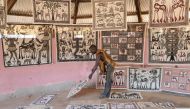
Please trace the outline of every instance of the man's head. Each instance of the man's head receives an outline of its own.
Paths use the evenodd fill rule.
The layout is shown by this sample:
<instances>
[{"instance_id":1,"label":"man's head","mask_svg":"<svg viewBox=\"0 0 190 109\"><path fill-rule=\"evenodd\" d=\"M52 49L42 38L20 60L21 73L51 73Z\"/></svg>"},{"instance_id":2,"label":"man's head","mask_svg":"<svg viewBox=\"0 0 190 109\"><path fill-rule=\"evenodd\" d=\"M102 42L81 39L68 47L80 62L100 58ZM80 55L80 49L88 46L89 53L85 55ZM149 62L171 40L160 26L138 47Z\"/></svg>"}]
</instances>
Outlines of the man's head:
<instances>
[{"instance_id":1,"label":"man's head","mask_svg":"<svg viewBox=\"0 0 190 109\"><path fill-rule=\"evenodd\" d=\"M93 54L95 54L97 50L97 46L95 45L91 45L89 48L90 52Z\"/></svg>"}]
</instances>

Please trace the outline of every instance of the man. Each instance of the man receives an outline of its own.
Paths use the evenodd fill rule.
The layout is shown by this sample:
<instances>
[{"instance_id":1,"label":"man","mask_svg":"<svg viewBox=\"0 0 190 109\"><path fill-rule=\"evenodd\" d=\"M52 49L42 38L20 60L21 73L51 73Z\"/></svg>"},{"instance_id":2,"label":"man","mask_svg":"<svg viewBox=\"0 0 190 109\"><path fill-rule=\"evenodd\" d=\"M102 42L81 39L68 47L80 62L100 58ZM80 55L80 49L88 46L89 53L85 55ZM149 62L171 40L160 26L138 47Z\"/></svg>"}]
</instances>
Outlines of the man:
<instances>
[{"instance_id":1,"label":"man","mask_svg":"<svg viewBox=\"0 0 190 109\"><path fill-rule=\"evenodd\" d=\"M96 49L98 48L94 45L91 45L89 49L92 54L96 54L96 62L93 68L92 67L92 71L90 75L89 74L89 78L90 80L97 69L98 65L99 66L100 72L100 74L105 74L106 76L106 81L103 93L100 96L100 98L108 98L110 94L112 82L112 74L114 70L115 65L116 65L114 61L112 59L105 51L101 49Z\"/></svg>"}]
</instances>

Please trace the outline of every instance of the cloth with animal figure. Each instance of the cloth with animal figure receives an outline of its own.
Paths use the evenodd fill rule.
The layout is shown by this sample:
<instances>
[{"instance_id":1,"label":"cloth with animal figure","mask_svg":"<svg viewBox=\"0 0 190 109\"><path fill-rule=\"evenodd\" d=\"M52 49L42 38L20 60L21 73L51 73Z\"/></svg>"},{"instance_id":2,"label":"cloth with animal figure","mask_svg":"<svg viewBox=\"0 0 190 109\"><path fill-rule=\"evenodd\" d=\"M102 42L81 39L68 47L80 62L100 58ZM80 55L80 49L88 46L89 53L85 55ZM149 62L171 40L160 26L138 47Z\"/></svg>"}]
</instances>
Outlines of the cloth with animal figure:
<instances>
[{"instance_id":1,"label":"cloth with animal figure","mask_svg":"<svg viewBox=\"0 0 190 109\"><path fill-rule=\"evenodd\" d=\"M52 61L51 49L52 43L52 26L48 25L7 25L6 29L3 30L3 35L2 33L3 38L2 39L3 51L4 63L5 67L24 66L31 65L50 64Z\"/></svg>"},{"instance_id":2,"label":"cloth with animal figure","mask_svg":"<svg viewBox=\"0 0 190 109\"><path fill-rule=\"evenodd\" d=\"M189 0L150 0L150 26L153 27L161 27L165 26L166 27L181 26L188 25L189 17Z\"/></svg>"},{"instance_id":3,"label":"cloth with animal figure","mask_svg":"<svg viewBox=\"0 0 190 109\"><path fill-rule=\"evenodd\" d=\"M132 100L130 99L134 100L143 99L143 96L142 98L141 93L137 92L111 92L110 97L108 98L113 99L129 99Z\"/></svg>"},{"instance_id":4,"label":"cloth with animal figure","mask_svg":"<svg viewBox=\"0 0 190 109\"><path fill-rule=\"evenodd\" d=\"M153 91L158 91L160 90L161 74L161 70L162 72L161 68L129 68L129 73L128 77L129 87L130 90L141 90L148 91L146 90Z\"/></svg>"}]
</instances>

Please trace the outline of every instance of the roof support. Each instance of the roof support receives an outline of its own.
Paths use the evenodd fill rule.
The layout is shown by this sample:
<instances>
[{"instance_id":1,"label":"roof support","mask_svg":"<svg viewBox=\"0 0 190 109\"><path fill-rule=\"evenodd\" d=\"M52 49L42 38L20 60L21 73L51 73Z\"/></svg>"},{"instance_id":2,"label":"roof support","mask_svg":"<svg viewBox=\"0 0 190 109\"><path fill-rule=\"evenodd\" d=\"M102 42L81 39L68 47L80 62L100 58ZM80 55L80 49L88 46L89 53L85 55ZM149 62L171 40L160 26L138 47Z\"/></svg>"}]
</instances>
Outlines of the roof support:
<instances>
[{"instance_id":1,"label":"roof support","mask_svg":"<svg viewBox=\"0 0 190 109\"><path fill-rule=\"evenodd\" d=\"M92 15L79 15L78 14L77 19L83 19L92 18ZM128 12L127 14L128 16L132 16L137 15L136 12ZM142 14L140 15L146 15L150 13L148 11L144 11L140 13ZM74 19L74 16L70 17L73 19Z\"/></svg>"},{"instance_id":2,"label":"roof support","mask_svg":"<svg viewBox=\"0 0 190 109\"><path fill-rule=\"evenodd\" d=\"M92 1L90 0L80 0L80 2L88 2L88 3ZM75 0L71 0L71 2L75 2Z\"/></svg>"},{"instance_id":3,"label":"roof support","mask_svg":"<svg viewBox=\"0 0 190 109\"><path fill-rule=\"evenodd\" d=\"M140 0L135 0L135 2L136 12L138 17L138 21L139 23L142 22L141 9L140 4Z\"/></svg>"},{"instance_id":4,"label":"roof support","mask_svg":"<svg viewBox=\"0 0 190 109\"><path fill-rule=\"evenodd\" d=\"M79 0L75 0L75 4L74 13L73 20L73 24L76 24L77 19L78 11Z\"/></svg>"},{"instance_id":5,"label":"roof support","mask_svg":"<svg viewBox=\"0 0 190 109\"><path fill-rule=\"evenodd\" d=\"M20 16L33 17L32 13L22 13L10 12L9 15Z\"/></svg>"},{"instance_id":6,"label":"roof support","mask_svg":"<svg viewBox=\"0 0 190 109\"><path fill-rule=\"evenodd\" d=\"M11 10L14 5L17 1L18 0L8 0L7 3L8 14L9 13L10 13Z\"/></svg>"}]
</instances>

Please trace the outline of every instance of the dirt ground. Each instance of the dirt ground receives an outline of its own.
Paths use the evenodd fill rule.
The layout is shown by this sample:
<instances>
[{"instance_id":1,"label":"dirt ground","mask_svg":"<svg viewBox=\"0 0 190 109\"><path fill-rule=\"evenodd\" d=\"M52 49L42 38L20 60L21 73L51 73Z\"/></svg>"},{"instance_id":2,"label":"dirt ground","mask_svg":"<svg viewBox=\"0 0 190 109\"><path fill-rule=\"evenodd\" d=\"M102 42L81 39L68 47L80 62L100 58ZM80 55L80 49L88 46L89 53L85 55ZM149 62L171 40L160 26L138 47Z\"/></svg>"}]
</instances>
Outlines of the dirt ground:
<instances>
[{"instance_id":1,"label":"dirt ground","mask_svg":"<svg viewBox=\"0 0 190 109\"><path fill-rule=\"evenodd\" d=\"M67 99L66 97L69 91L63 91L51 93L47 93L50 94L57 94L55 98L48 104L51 106L53 106L53 109L65 109L68 104L79 104L77 103L84 104L97 104L111 102L170 102L174 103L176 107L190 107L190 96L183 96L175 94L163 92L141 92L141 94L143 97L143 99L141 100L121 100L103 99L99 99L99 96L101 92L101 90L93 89L84 89L75 96L71 98ZM12 98L8 100L2 101L0 103L0 109L16 109L16 107L21 106L26 106L32 103L32 101L38 98L43 95L35 94L34 95L30 95L22 97ZM124 90L112 90L115 91L126 91Z\"/></svg>"}]
</instances>

